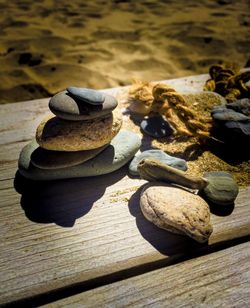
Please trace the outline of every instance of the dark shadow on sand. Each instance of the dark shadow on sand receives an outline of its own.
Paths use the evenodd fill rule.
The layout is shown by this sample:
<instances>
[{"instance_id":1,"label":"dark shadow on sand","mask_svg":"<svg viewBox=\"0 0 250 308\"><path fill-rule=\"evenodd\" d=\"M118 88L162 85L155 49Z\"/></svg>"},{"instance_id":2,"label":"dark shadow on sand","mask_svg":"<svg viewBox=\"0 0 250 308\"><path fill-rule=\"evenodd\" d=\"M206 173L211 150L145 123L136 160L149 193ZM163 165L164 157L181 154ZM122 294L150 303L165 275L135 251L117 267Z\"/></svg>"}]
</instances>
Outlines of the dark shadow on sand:
<instances>
[{"instance_id":1,"label":"dark shadow on sand","mask_svg":"<svg viewBox=\"0 0 250 308\"><path fill-rule=\"evenodd\" d=\"M74 224L76 219L81 217L88 213L94 203L103 196L107 187L110 186L121 179L126 175L126 168L122 168L114 172L106 175L93 177L72 179L47 181L37 181L29 180L24 177L17 170L14 181L14 186L17 192L22 195L20 203L28 219L34 222L41 223L54 223L63 227L72 227Z\"/></svg>"},{"instance_id":2,"label":"dark shadow on sand","mask_svg":"<svg viewBox=\"0 0 250 308\"><path fill-rule=\"evenodd\" d=\"M207 246L207 243L201 244L197 242L186 236L178 235L159 228L145 218L142 213L139 205L140 199L140 195L142 190L146 184L145 184L136 191L131 197L128 205L130 213L136 218L136 223L139 230L144 239L148 241L151 245L161 253L168 256L185 253L185 255L191 255L195 249Z\"/></svg>"}]
</instances>

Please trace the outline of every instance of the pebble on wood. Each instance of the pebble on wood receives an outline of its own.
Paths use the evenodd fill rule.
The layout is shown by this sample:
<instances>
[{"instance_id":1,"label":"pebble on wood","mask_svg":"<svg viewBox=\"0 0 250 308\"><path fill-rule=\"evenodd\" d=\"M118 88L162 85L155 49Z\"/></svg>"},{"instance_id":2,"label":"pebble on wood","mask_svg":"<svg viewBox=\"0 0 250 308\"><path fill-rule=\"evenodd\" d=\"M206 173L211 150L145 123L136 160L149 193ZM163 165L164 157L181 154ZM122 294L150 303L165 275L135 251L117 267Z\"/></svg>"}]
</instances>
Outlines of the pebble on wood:
<instances>
[{"instance_id":1,"label":"pebble on wood","mask_svg":"<svg viewBox=\"0 0 250 308\"><path fill-rule=\"evenodd\" d=\"M69 94L73 96L73 97L88 103L90 104L97 105L103 104L105 99L105 95L102 93L96 90L85 88L72 87L68 87L67 90Z\"/></svg>"},{"instance_id":2,"label":"pebble on wood","mask_svg":"<svg viewBox=\"0 0 250 308\"><path fill-rule=\"evenodd\" d=\"M79 165L65 168L52 170L41 169L34 166L30 160L32 153L39 147L35 140L24 147L20 154L18 165L19 165L19 171L23 176L32 180L51 180L73 178L95 176L110 173L120 168L128 162L135 154L141 146L141 138L136 134L129 131L121 130L111 142L109 146L100 153L100 154L88 161Z\"/></svg>"},{"instance_id":3,"label":"pebble on wood","mask_svg":"<svg viewBox=\"0 0 250 308\"><path fill-rule=\"evenodd\" d=\"M170 125L163 117L159 116L154 116L150 117L143 119L140 126L143 132L151 136L156 138L160 138L172 135L174 131L172 127Z\"/></svg>"},{"instance_id":4,"label":"pebble on wood","mask_svg":"<svg viewBox=\"0 0 250 308\"><path fill-rule=\"evenodd\" d=\"M207 204L201 197L183 189L157 182L152 182L144 187L140 199L140 206L143 213L146 218L157 226L168 231L179 234L184 234L199 242L203 243L207 241L212 232L212 226L210 222L210 212Z\"/></svg>"},{"instance_id":5,"label":"pebble on wood","mask_svg":"<svg viewBox=\"0 0 250 308\"><path fill-rule=\"evenodd\" d=\"M49 102L49 107L52 112L57 116L62 119L75 121L93 119L100 117L112 112L116 108L118 104L117 100L113 96L109 95L105 95L105 99L103 103L99 105L92 105L70 95L65 91L63 91L58 93L51 98Z\"/></svg>"},{"instance_id":6,"label":"pebble on wood","mask_svg":"<svg viewBox=\"0 0 250 308\"><path fill-rule=\"evenodd\" d=\"M147 150L134 157L129 166L129 173L132 175L139 175L139 173L137 169L138 165L143 159L147 158L151 158L159 160L162 163L175 168L178 169L185 171L187 170L187 165L186 160L171 156L164 152L165 151L154 149L150 149L152 150Z\"/></svg>"},{"instance_id":7,"label":"pebble on wood","mask_svg":"<svg viewBox=\"0 0 250 308\"><path fill-rule=\"evenodd\" d=\"M209 200L213 203L221 205L226 205L233 204L238 194L239 190L238 186L231 174L226 172L216 171L212 171L214 172L208 172L204 174L204 177L208 180L208 184L203 190L203 192L207 198Z\"/></svg>"}]
</instances>

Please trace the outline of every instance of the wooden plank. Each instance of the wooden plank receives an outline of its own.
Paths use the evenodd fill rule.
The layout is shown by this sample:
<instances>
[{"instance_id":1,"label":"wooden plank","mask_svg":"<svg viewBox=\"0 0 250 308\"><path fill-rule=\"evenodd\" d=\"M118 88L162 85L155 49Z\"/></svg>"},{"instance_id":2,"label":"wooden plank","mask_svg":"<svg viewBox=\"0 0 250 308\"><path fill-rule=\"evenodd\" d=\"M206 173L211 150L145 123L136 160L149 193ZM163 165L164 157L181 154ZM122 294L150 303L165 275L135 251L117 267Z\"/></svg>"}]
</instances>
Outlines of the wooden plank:
<instances>
[{"instance_id":1,"label":"wooden plank","mask_svg":"<svg viewBox=\"0 0 250 308\"><path fill-rule=\"evenodd\" d=\"M1 185L0 196L0 226L2 234L0 242L0 303L5 303L43 294L58 289L81 283L87 286L94 282L96 284L106 275L113 275L120 271L134 272L135 267L142 266L163 260L172 260L178 254L188 255L192 251L198 251L203 247L184 237L174 235L159 229L144 219L138 206L139 196L138 189L145 181L129 178L126 174L126 167L112 174L90 179L86 178L58 181L52 183L30 182L15 175L17 168L16 160L22 147L25 143L24 139L33 137L37 124L48 110L47 105L48 99L31 102L12 104L0 106L0 139L2 143L0 155L0 181ZM232 215L225 217L212 216L214 232L209 241L209 246L229 240L246 236L250 234L250 211L249 202L250 187L241 191L236 201L236 205ZM191 77L172 81L182 88L195 82ZM117 96L127 89L111 89L109 93L116 91ZM202 85L197 78L197 90ZM12 186L15 177L15 189ZM16 190L22 194L21 199ZM2 119L6 119L3 126Z\"/></svg>"},{"instance_id":2,"label":"wooden plank","mask_svg":"<svg viewBox=\"0 0 250 308\"><path fill-rule=\"evenodd\" d=\"M138 192L127 202L142 181L129 179L123 170L112 175L90 179L83 179L63 181L53 185L47 184L43 186L26 186L27 192L22 197L21 204L29 218L40 223L35 223L27 219L19 203L19 197L11 187L1 191L1 198L6 205L0 207L0 226L1 230L0 255L0 302L4 303L36 295L82 282L86 285L93 279L102 279L103 276L126 270L133 272L135 267L167 259L171 260L177 255L182 253L187 255L202 248L202 245L198 245L192 241L180 236L174 235L159 229L144 219L138 205ZM234 212L228 217L212 216L214 231L209 242L209 246L234 238L245 236L250 234L249 188L241 191L237 200Z\"/></svg>"},{"instance_id":3,"label":"wooden plank","mask_svg":"<svg viewBox=\"0 0 250 308\"><path fill-rule=\"evenodd\" d=\"M107 307L197 307L203 306L208 307L249 307L250 303L250 242L217 252L162 269L154 271L89 291L61 300L46 306L47 307Z\"/></svg>"}]
</instances>

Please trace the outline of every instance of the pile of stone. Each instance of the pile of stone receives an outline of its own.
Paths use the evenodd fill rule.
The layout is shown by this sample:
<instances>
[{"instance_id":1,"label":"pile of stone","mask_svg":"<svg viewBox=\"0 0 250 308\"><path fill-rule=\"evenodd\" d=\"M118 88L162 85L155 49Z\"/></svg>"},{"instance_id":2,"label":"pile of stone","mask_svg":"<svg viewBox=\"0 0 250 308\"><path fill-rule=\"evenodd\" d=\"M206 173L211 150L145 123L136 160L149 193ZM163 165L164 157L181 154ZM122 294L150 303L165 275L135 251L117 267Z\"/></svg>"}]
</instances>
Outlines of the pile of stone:
<instances>
[{"instance_id":1,"label":"pile of stone","mask_svg":"<svg viewBox=\"0 0 250 308\"><path fill-rule=\"evenodd\" d=\"M117 107L118 103L116 99L112 96L95 90L82 88L70 87L65 91L61 92L52 97L49 103L49 107L53 114L43 120L39 125L36 132L36 139L22 149L19 159L19 170L22 175L33 180L50 180L100 175L112 172L120 168L128 162L138 150L141 144L139 136L129 131L121 130L122 122L122 117Z\"/></svg>"},{"instance_id":2,"label":"pile of stone","mask_svg":"<svg viewBox=\"0 0 250 308\"><path fill-rule=\"evenodd\" d=\"M212 117L214 121L214 135L219 139L225 142L234 146L237 145L241 145L244 147L250 140L250 99L246 98L244 99L237 100L232 103L227 104L214 107L211 113Z\"/></svg>"}]
</instances>

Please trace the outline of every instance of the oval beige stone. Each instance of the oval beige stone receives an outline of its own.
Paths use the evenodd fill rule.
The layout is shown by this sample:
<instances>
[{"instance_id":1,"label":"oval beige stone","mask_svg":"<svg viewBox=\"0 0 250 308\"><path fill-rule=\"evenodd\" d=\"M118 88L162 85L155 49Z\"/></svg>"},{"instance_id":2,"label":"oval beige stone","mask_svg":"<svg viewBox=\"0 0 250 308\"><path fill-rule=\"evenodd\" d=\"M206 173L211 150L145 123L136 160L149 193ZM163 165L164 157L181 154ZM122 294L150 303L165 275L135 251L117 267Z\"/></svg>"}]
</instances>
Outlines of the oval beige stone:
<instances>
[{"instance_id":1,"label":"oval beige stone","mask_svg":"<svg viewBox=\"0 0 250 308\"><path fill-rule=\"evenodd\" d=\"M141 194L140 201L140 207L145 217L150 221L159 227L174 233L186 235L201 243L207 241L213 230L210 221L210 214L209 207L205 201L200 197L183 189L172 186L165 185L159 182L157 183L151 183L145 186Z\"/></svg>"},{"instance_id":2,"label":"oval beige stone","mask_svg":"<svg viewBox=\"0 0 250 308\"><path fill-rule=\"evenodd\" d=\"M78 151L95 149L109 143L116 136L120 129L122 124L122 115L116 111L114 112L99 118L82 121L70 121L61 119L57 117L49 117L44 119L37 128L36 135L37 142L43 149L58 151Z\"/></svg>"}]
</instances>

